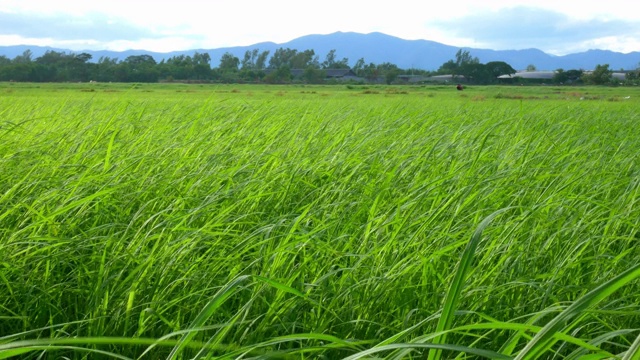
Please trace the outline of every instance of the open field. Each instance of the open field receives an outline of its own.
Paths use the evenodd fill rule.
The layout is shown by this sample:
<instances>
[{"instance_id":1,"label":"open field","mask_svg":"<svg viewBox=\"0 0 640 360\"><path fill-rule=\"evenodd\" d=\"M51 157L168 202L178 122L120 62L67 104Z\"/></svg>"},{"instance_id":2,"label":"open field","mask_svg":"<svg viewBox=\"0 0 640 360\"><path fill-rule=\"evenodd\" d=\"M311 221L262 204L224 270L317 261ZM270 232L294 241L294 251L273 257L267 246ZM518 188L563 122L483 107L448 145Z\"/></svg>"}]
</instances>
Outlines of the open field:
<instances>
[{"instance_id":1,"label":"open field","mask_svg":"<svg viewBox=\"0 0 640 360\"><path fill-rule=\"evenodd\" d=\"M195 358L388 359L457 358L540 359L615 358L638 359L640 350L640 88L583 87L471 87L460 93L451 86L284 86L145 84L32 84L0 83L0 358L99 358L186 359Z\"/></svg>"}]
</instances>

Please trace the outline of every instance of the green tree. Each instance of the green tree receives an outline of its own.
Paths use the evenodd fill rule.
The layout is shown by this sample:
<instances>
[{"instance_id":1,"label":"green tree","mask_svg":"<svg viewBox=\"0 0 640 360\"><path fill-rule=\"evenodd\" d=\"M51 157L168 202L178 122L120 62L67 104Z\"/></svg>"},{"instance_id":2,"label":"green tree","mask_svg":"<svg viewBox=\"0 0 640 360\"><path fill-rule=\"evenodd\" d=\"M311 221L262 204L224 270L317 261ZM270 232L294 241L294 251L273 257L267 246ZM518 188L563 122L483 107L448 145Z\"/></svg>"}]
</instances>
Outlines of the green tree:
<instances>
[{"instance_id":1,"label":"green tree","mask_svg":"<svg viewBox=\"0 0 640 360\"><path fill-rule=\"evenodd\" d=\"M625 74L625 82L630 85L637 85L640 81L640 64L638 64L638 65L634 71L630 71Z\"/></svg>"},{"instance_id":2,"label":"green tree","mask_svg":"<svg viewBox=\"0 0 640 360\"><path fill-rule=\"evenodd\" d=\"M583 70L574 70L576 69L569 70L565 70L560 68L555 71L553 78L553 82L559 84L563 84L568 83L566 84L574 83L578 81L582 78L583 74Z\"/></svg>"},{"instance_id":3,"label":"green tree","mask_svg":"<svg viewBox=\"0 0 640 360\"><path fill-rule=\"evenodd\" d=\"M266 60L269 54L269 51L260 52L259 49L255 49L251 50L247 50L244 55L243 59L241 62L241 70L249 70L249 69L253 70L255 69L260 70L265 69L266 65Z\"/></svg>"},{"instance_id":4,"label":"green tree","mask_svg":"<svg viewBox=\"0 0 640 360\"><path fill-rule=\"evenodd\" d=\"M450 60L442 64L439 69L438 68L437 73L442 74L450 74L455 75L457 72L458 67L455 61L454 60Z\"/></svg>"},{"instance_id":5,"label":"green tree","mask_svg":"<svg viewBox=\"0 0 640 360\"><path fill-rule=\"evenodd\" d=\"M531 64L530 64L526 67L526 71L528 72L532 72L537 71L537 69L535 65Z\"/></svg>"},{"instance_id":6,"label":"green tree","mask_svg":"<svg viewBox=\"0 0 640 360\"><path fill-rule=\"evenodd\" d=\"M373 63L364 66L363 69L363 74L366 79L371 82L373 82L377 81L379 76L380 76L380 71L378 67Z\"/></svg>"},{"instance_id":7,"label":"green tree","mask_svg":"<svg viewBox=\"0 0 640 360\"><path fill-rule=\"evenodd\" d=\"M108 57L100 57L93 71L92 78L96 80L101 82L116 81L116 72L118 67L118 63L117 59Z\"/></svg>"},{"instance_id":8,"label":"green tree","mask_svg":"<svg viewBox=\"0 0 640 360\"><path fill-rule=\"evenodd\" d=\"M284 66L291 68L291 59L297 54L297 50L288 48L278 48L270 59L268 68L273 69L278 69Z\"/></svg>"},{"instance_id":9,"label":"green tree","mask_svg":"<svg viewBox=\"0 0 640 360\"><path fill-rule=\"evenodd\" d=\"M472 57L469 51L464 51L461 49L459 49L455 56L456 58L455 63L458 68L460 68L465 65L470 64L478 64L480 60L476 57Z\"/></svg>"},{"instance_id":10,"label":"green tree","mask_svg":"<svg viewBox=\"0 0 640 360\"><path fill-rule=\"evenodd\" d=\"M33 76L32 81L45 81L49 82L64 81L89 81L92 70L95 64L89 62L93 56L87 53L73 54L67 54L63 52L47 51L45 54L35 59L31 64L33 71Z\"/></svg>"},{"instance_id":11,"label":"green tree","mask_svg":"<svg viewBox=\"0 0 640 360\"><path fill-rule=\"evenodd\" d=\"M228 52L225 52L220 59L219 70L224 73L225 72L237 72L240 62L240 60L232 54Z\"/></svg>"},{"instance_id":12,"label":"green tree","mask_svg":"<svg viewBox=\"0 0 640 360\"><path fill-rule=\"evenodd\" d=\"M307 83L314 84L319 84L323 82L326 77L326 71L323 70L313 66L308 66L305 70L302 76L303 80Z\"/></svg>"},{"instance_id":13,"label":"green tree","mask_svg":"<svg viewBox=\"0 0 640 360\"><path fill-rule=\"evenodd\" d=\"M592 72L587 74L583 75L583 82L590 84L601 85L610 83L613 79L612 75L613 71L609 69L609 64L600 65L599 63Z\"/></svg>"},{"instance_id":14,"label":"green tree","mask_svg":"<svg viewBox=\"0 0 640 360\"><path fill-rule=\"evenodd\" d=\"M246 51L243 58L241 62L241 70L247 70L254 69L255 67L255 62L259 52L259 49L255 49Z\"/></svg>"},{"instance_id":15,"label":"green tree","mask_svg":"<svg viewBox=\"0 0 640 360\"><path fill-rule=\"evenodd\" d=\"M386 84L390 84L394 82L397 78L401 71L400 70L397 65L387 62L380 64L377 66L378 74L382 74L384 76L385 82Z\"/></svg>"},{"instance_id":16,"label":"green tree","mask_svg":"<svg viewBox=\"0 0 640 360\"><path fill-rule=\"evenodd\" d=\"M322 64L322 68L327 69L348 69L350 68L348 64L348 58L344 58L340 60L337 60L336 54L336 50L332 48L326 56L325 60Z\"/></svg>"},{"instance_id":17,"label":"green tree","mask_svg":"<svg viewBox=\"0 0 640 360\"><path fill-rule=\"evenodd\" d=\"M163 60L158 66L159 72L162 77L167 79L171 79L184 80L191 79L195 76L193 59L187 55L178 55L169 58L165 61Z\"/></svg>"},{"instance_id":18,"label":"green tree","mask_svg":"<svg viewBox=\"0 0 640 360\"><path fill-rule=\"evenodd\" d=\"M35 58L35 63L39 65L38 73L39 81L52 82L65 81L69 81L68 74L66 74L67 63L68 61L67 56L64 52L50 51L46 51L43 55L36 59Z\"/></svg>"},{"instance_id":19,"label":"green tree","mask_svg":"<svg viewBox=\"0 0 640 360\"><path fill-rule=\"evenodd\" d=\"M266 68L266 61L270 52L271 51L264 51L260 53L256 59L255 64L255 69L260 70L262 70Z\"/></svg>"},{"instance_id":20,"label":"green tree","mask_svg":"<svg viewBox=\"0 0 640 360\"><path fill-rule=\"evenodd\" d=\"M490 69L485 64L477 63L466 63L461 67L460 72L465 78L469 82L480 84L488 84L494 82L496 79Z\"/></svg>"},{"instance_id":21,"label":"green tree","mask_svg":"<svg viewBox=\"0 0 640 360\"><path fill-rule=\"evenodd\" d=\"M240 78L246 81L254 82L259 80L265 75L263 70L265 66L266 59L269 53L269 51L260 52L258 48L251 50L247 50L244 55L243 59L241 62Z\"/></svg>"},{"instance_id":22,"label":"green tree","mask_svg":"<svg viewBox=\"0 0 640 360\"><path fill-rule=\"evenodd\" d=\"M365 62L364 58L360 58L355 64L352 68L353 72L357 75L360 76L364 76L364 72Z\"/></svg>"},{"instance_id":23,"label":"green tree","mask_svg":"<svg viewBox=\"0 0 640 360\"><path fill-rule=\"evenodd\" d=\"M265 82L272 83L281 83L290 82L292 78L291 70L288 65L282 65L277 69L273 70L267 74L264 78Z\"/></svg>"},{"instance_id":24,"label":"green tree","mask_svg":"<svg viewBox=\"0 0 640 360\"><path fill-rule=\"evenodd\" d=\"M203 80L212 78L211 67L211 58L209 53L201 53L195 52L192 59L193 65L193 71L194 75L197 80Z\"/></svg>"},{"instance_id":25,"label":"green tree","mask_svg":"<svg viewBox=\"0 0 640 360\"><path fill-rule=\"evenodd\" d=\"M70 61L69 71L71 75L70 77L72 81L80 81L85 82L91 80L90 77L91 71L95 64L90 63L91 58L92 60L92 55L87 53L82 53L71 56Z\"/></svg>"},{"instance_id":26,"label":"green tree","mask_svg":"<svg viewBox=\"0 0 640 360\"><path fill-rule=\"evenodd\" d=\"M27 64L32 62L32 59L33 55L31 50L28 49L24 51L22 55L17 56L13 59L13 63L18 64Z\"/></svg>"},{"instance_id":27,"label":"green tree","mask_svg":"<svg viewBox=\"0 0 640 360\"><path fill-rule=\"evenodd\" d=\"M555 71L552 81L557 84L564 84L566 81L567 83L567 76L564 70L565 69L559 68Z\"/></svg>"},{"instance_id":28,"label":"green tree","mask_svg":"<svg viewBox=\"0 0 640 360\"><path fill-rule=\"evenodd\" d=\"M455 59L450 60L441 65L436 73L441 74L450 74L454 76L463 75L467 81L484 84L495 83L498 77L504 75L511 75L516 73L515 69L505 62L501 61L493 61L486 64L481 64L478 58L471 56L470 52L465 50L459 49L456 54Z\"/></svg>"},{"instance_id":29,"label":"green tree","mask_svg":"<svg viewBox=\"0 0 640 360\"><path fill-rule=\"evenodd\" d=\"M10 65L2 67L2 74L0 75L0 79L7 81L17 81L19 82L34 81L34 68L33 64L29 63L13 63Z\"/></svg>"},{"instance_id":30,"label":"green tree","mask_svg":"<svg viewBox=\"0 0 640 360\"><path fill-rule=\"evenodd\" d=\"M257 82L264 78L265 74L264 70L254 69L247 69L243 70L240 70L239 77L244 81L253 82Z\"/></svg>"},{"instance_id":31,"label":"green tree","mask_svg":"<svg viewBox=\"0 0 640 360\"><path fill-rule=\"evenodd\" d=\"M501 61L493 61L485 64L487 70L491 75L492 79L496 79L500 76L507 75L512 75L517 72L514 68L505 62Z\"/></svg>"},{"instance_id":32,"label":"green tree","mask_svg":"<svg viewBox=\"0 0 640 360\"><path fill-rule=\"evenodd\" d=\"M438 73L443 74L450 74L454 76L463 75L467 74L466 78L471 75L472 72L476 72L478 69L474 66L479 63L479 59L476 57L472 57L469 51L460 49L455 53L455 60L450 60L445 63L438 69Z\"/></svg>"},{"instance_id":33,"label":"green tree","mask_svg":"<svg viewBox=\"0 0 640 360\"><path fill-rule=\"evenodd\" d=\"M476 78L480 76L482 69L476 65L480 64L479 59L471 56L469 51L464 51L460 48L456 54L455 66L456 70L452 75L463 75L468 82L475 76Z\"/></svg>"},{"instance_id":34,"label":"green tree","mask_svg":"<svg viewBox=\"0 0 640 360\"><path fill-rule=\"evenodd\" d=\"M584 72L581 70L572 69L566 71L565 74L567 78L567 82L574 83L574 82L578 82L580 81L582 77Z\"/></svg>"},{"instance_id":35,"label":"green tree","mask_svg":"<svg viewBox=\"0 0 640 360\"><path fill-rule=\"evenodd\" d=\"M153 57L149 55L136 55L127 57L123 62L119 63L116 72L116 76L117 80L125 82L157 82L159 75L158 70L156 67L157 63Z\"/></svg>"},{"instance_id":36,"label":"green tree","mask_svg":"<svg viewBox=\"0 0 640 360\"><path fill-rule=\"evenodd\" d=\"M306 50L301 52L296 52L291 58L288 65L293 69L305 69L309 67L319 68L318 58L315 55L314 50Z\"/></svg>"}]
</instances>

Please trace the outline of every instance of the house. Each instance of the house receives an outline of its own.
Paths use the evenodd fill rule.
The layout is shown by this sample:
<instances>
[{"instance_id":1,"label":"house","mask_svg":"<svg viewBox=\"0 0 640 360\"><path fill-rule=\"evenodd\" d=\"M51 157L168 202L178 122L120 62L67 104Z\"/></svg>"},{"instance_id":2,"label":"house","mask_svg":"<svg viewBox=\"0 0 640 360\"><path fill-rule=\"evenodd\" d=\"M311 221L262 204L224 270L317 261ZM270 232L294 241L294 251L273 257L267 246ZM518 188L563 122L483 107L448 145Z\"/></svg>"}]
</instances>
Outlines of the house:
<instances>
[{"instance_id":1,"label":"house","mask_svg":"<svg viewBox=\"0 0 640 360\"><path fill-rule=\"evenodd\" d=\"M554 75L555 75L555 71L520 71L510 75L502 75L497 78L500 79L508 79L512 78L517 77L524 79L544 79L548 80L553 79Z\"/></svg>"},{"instance_id":2,"label":"house","mask_svg":"<svg viewBox=\"0 0 640 360\"><path fill-rule=\"evenodd\" d=\"M352 80L361 80L361 78L356 75L351 69L327 69L323 70L325 71L327 79L332 79L345 81Z\"/></svg>"},{"instance_id":3,"label":"house","mask_svg":"<svg viewBox=\"0 0 640 360\"><path fill-rule=\"evenodd\" d=\"M318 71L323 71L325 75L325 80L346 81L351 81L349 80L358 81L363 80L362 78L357 76L351 69L318 69ZM293 78L297 78L298 79L302 78L305 72L305 69L291 69L290 72ZM272 69L265 69L264 71L267 75L276 70Z\"/></svg>"},{"instance_id":4,"label":"house","mask_svg":"<svg viewBox=\"0 0 640 360\"><path fill-rule=\"evenodd\" d=\"M404 83L417 83L424 82L430 80L430 78L426 76L420 75L401 74L397 76L396 81Z\"/></svg>"}]
</instances>

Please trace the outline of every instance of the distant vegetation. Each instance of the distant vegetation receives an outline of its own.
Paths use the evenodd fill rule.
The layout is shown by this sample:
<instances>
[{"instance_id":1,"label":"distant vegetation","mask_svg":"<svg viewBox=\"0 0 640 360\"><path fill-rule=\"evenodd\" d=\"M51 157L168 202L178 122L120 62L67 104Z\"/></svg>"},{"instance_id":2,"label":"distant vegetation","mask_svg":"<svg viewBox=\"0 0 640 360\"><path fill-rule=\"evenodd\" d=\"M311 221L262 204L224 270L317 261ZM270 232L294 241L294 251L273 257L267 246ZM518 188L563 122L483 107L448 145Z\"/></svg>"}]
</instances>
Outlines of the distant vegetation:
<instances>
[{"instance_id":1,"label":"distant vegetation","mask_svg":"<svg viewBox=\"0 0 640 360\"><path fill-rule=\"evenodd\" d=\"M331 50L322 62L313 50L300 51L287 48L279 48L273 53L256 49L246 52L242 59L225 52L217 66L212 66L209 54L195 52L192 56L181 55L157 62L151 55L134 55L121 60L102 56L97 62L91 62L92 56L86 53L70 53L50 51L34 59L30 50L12 59L0 55L0 81L35 82L137 82L142 83L165 82L269 83L296 83L319 84L336 82L342 80L328 77L327 70L350 69L353 73L350 82L395 84L414 80L427 81L429 76L446 74L455 76L453 81L462 81L473 84L520 83L528 81L521 79L498 79L499 75L513 75L517 71L505 62L495 61L482 64L467 51L459 50L455 58L446 62L435 72L418 69L402 69L391 63L369 64L361 57L351 67L347 58L338 59L335 49ZM554 79L555 83L607 84L612 82L611 73L607 65L597 65L601 70L597 76L583 76L582 70L559 70L560 74ZM627 84L639 84L638 71L628 73Z\"/></svg>"}]
</instances>

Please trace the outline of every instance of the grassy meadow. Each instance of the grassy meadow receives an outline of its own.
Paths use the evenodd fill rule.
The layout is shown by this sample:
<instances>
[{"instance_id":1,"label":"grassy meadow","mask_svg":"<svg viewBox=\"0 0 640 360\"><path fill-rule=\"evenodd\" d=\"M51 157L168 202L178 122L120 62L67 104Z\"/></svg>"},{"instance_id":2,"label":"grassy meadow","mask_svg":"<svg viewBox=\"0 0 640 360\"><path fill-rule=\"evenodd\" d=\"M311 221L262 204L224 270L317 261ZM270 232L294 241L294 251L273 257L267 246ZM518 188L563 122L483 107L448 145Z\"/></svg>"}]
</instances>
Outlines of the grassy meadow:
<instances>
[{"instance_id":1,"label":"grassy meadow","mask_svg":"<svg viewBox=\"0 0 640 360\"><path fill-rule=\"evenodd\" d=\"M294 86L151 84L32 84L0 83L0 359L267 359L587 359L640 359L640 88L471 86L459 93L453 86Z\"/></svg>"}]
</instances>

